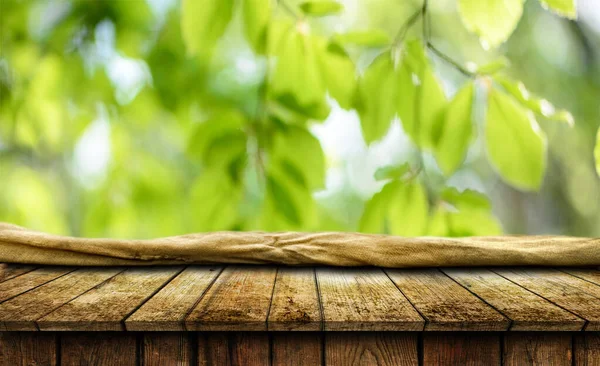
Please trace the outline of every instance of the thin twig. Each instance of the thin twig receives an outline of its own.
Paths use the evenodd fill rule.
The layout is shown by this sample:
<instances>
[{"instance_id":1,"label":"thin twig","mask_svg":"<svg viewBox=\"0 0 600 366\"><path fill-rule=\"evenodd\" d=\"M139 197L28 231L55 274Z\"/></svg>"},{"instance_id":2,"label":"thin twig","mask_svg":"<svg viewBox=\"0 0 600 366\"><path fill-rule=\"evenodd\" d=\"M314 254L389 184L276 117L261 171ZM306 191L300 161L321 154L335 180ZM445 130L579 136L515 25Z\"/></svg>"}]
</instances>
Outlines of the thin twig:
<instances>
[{"instance_id":1,"label":"thin twig","mask_svg":"<svg viewBox=\"0 0 600 366\"><path fill-rule=\"evenodd\" d=\"M400 28L395 36L393 44L398 45L404 38L408 30L418 19L421 15L423 10L419 9L406 20Z\"/></svg>"},{"instance_id":2,"label":"thin twig","mask_svg":"<svg viewBox=\"0 0 600 366\"><path fill-rule=\"evenodd\" d=\"M279 5L287 12L292 16L297 19L299 19L300 18L296 12L284 1L282 0L280 0L276 3Z\"/></svg>"},{"instance_id":3,"label":"thin twig","mask_svg":"<svg viewBox=\"0 0 600 366\"><path fill-rule=\"evenodd\" d=\"M432 43L428 41L426 44L427 46L432 52L445 61L450 64L460 72L464 74L466 76L473 78L477 76L477 74L468 70L462 66L457 62L450 57L445 54L435 47Z\"/></svg>"}]
</instances>

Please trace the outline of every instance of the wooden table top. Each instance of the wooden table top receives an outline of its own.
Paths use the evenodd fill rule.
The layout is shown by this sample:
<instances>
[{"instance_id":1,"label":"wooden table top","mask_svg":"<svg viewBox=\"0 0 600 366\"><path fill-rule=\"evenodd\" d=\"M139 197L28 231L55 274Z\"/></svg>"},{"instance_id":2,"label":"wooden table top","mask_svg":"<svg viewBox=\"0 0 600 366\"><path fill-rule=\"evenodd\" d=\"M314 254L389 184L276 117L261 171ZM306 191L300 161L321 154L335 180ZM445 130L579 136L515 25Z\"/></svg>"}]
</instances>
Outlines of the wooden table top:
<instances>
[{"instance_id":1,"label":"wooden table top","mask_svg":"<svg viewBox=\"0 0 600 366\"><path fill-rule=\"evenodd\" d=\"M553 268L468 268L446 269L302 268L255 266L203 266L108 268L40 267L8 265L0 269L0 331L253 331L571 331L600 331L600 271L595 269Z\"/></svg>"}]
</instances>

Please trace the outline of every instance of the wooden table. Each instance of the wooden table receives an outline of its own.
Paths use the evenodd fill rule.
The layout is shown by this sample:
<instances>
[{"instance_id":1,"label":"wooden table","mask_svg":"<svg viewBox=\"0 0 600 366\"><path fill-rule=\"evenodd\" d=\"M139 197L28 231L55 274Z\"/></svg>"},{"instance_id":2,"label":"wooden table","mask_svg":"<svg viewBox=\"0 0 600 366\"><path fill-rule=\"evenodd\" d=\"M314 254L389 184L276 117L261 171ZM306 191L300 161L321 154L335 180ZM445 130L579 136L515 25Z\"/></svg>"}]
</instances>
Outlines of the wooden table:
<instances>
[{"instance_id":1,"label":"wooden table","mask_svg":"<svg viewBox=\"0 0 600 366\"><path fill-rule=\"evenodd\" d=\"M360 364L371 365L516 365L527 364L550 365L600 365L600 271L593 269L488 268L399 270L371 268L302 268L251 266L202 266L135 268L92 268L34 267L10 265L0 271L0 364L5 365L137 365L215 364L340 365Z\"/></svg>"}]
</instances>

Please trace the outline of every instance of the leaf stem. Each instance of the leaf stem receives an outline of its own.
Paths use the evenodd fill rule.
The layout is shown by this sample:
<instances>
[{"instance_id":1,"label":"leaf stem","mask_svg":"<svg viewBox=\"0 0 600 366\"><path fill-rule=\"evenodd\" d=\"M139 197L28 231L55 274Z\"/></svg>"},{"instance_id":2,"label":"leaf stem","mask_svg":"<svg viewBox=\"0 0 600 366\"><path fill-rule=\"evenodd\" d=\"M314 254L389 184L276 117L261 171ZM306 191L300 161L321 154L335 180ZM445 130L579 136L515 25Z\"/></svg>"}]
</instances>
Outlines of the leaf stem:
<instances>
[{"instance_id":1,"label":"leaf stem","mask_svg":"<svg viewBox=\"0 0 600 366\"><path fill-rule=\"evenodd\" d=\"M399 29L394 39L393 44L393 45L397 46L404 38L408 30L418 19L421 15L422 13L422 9L419 9L408 18L402 25Z\"/></svg>"},{"instance_id":2,"label":"leaf stem","mask_svg":"<svg viewBox=\"0 0 600 366\"><path fill-rule=\"evenodd\" d=\"M293 17L296 19L300 19L300 17L286 2L282 0L278 0L277 3L288 13Z\"/></svg>"},{"instance_id":3,"label":"leaf stem","mask_svg":"<svg viewBox=\"0 0 600 366\"><path fill-rule=\"evenodd\" d=\"M426 45L428 49L429 49L435 54L442 59L451 65L460 72L466 76L473 78L477 76L477 74L468 70L450 57L442 52L434 46L431 42L427 41Z\"/></svg>"}]
</instances>

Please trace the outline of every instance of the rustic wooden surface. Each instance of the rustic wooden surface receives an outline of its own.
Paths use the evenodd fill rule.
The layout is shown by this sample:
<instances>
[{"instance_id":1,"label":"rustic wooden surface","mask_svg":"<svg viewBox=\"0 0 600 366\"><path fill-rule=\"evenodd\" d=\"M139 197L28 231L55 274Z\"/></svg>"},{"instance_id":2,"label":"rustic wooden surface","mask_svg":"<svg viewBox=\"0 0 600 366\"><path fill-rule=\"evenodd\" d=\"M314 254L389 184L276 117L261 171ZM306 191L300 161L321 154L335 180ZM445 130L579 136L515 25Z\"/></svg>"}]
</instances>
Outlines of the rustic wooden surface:
<instances>
[{"instance_id":1,"label":"rustic wooden surface","mask_svg":"<svg viewBox=\"0 0 600 366\"><path fill-rule=\"evenodd\" d=\"M268 332L43 332L0 332L0 366L29 365L197 365L340 365L449 365L563 365L600 366L600 335L596 332Z\"/></svg>"},{"instance_id":2,"label":"rustic wooden surface","mask_svg":"<svg viewBox=\"0 0 600 366\"><path fill-rule=\"evenodd\" d=\"M267 331L267 321L277 270L273 267L262 267L232 266L225 269L202 298L186 319L186 329L191 330L222 331L242 330Z\"/></svg>"},{"instance_id":3,"label":"rustic wooden surface","mask_svg":"<svg viewBox=\"0 0 600 366\"><path fill-rule=\"evenodd\" d=\"M324 329L328 331L350 330L354 331L377 330L422 330L424 320L381 269L355 269L321 268L317 270L317 279L323 311Z\"/></svg>"},{"instance_id":4,"label":"rustic wooden surface","mask_svg":"<svg viewBox=\"0 0 600 366\"><path fill-rule=\"evenodd\" d=\"M503 355L504 364L514 366L526 364L531 365L571 366L573 364L572 339L571 334L559 333L513 333L506 335L504 340Z\"/></svg>"},{"instance_id":5,"label":"rustic wooden surface","mask_svg":"<svg viewBox=\"0 0 600 366\"><path fill-rule=\"evenodd\" d=\"M561 268L417 269L406 270L367 268L303 268L252 266L201 266L137 268L92 268L28 267L7 265L1 268L0 297L0 331L34 330L87 331L192 331L321 331L452 331L457 330L482 331L600 331L600 269Z\"/></svg>"},{"instance_id":6,"label":"rustic wooden surface","mask_svg":"<svg viewBox=\"0 0 600 366\"><path fill-rule=\"evenodd\" d=\"M492 366L501 364L500 336L496 334L490 334L472 333L468 334L430 333L426 333L423 337L423 347L422 352L424 365L454 366L457 365L487 365Z\"/></svg>"},{"instance_id":7,"label":"rustic wooden surface","mask_svg":"<svg viewBox=\"0 0 600 366\"><path fill-rule=\"evenodd\" d=\"M388 270L387 273L402 292L419 311L426 320L425 329L431 331L470 330L487 331L502 331L507 329L510 321L506 317L461 286L437 269L427 269L423 270Z\"/></svg>"}]
</instances>

